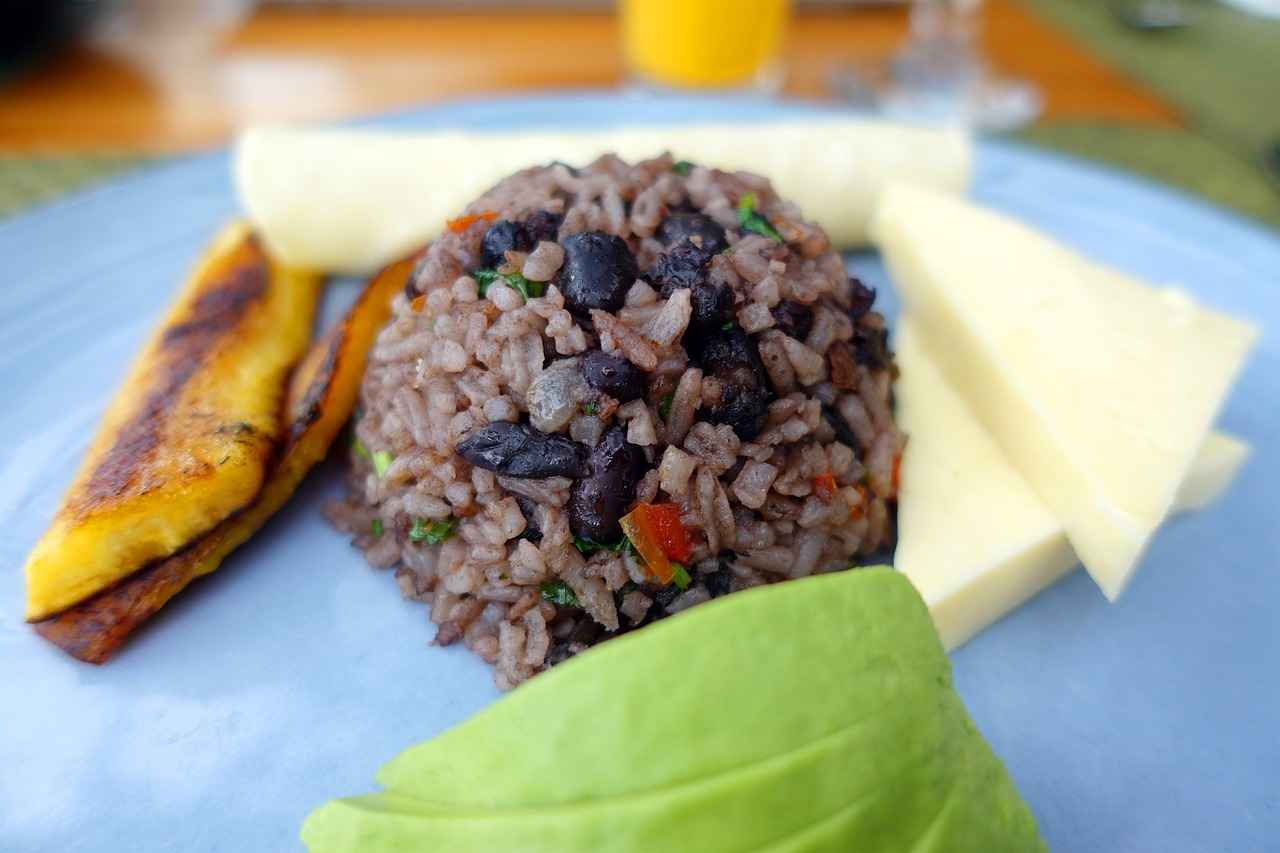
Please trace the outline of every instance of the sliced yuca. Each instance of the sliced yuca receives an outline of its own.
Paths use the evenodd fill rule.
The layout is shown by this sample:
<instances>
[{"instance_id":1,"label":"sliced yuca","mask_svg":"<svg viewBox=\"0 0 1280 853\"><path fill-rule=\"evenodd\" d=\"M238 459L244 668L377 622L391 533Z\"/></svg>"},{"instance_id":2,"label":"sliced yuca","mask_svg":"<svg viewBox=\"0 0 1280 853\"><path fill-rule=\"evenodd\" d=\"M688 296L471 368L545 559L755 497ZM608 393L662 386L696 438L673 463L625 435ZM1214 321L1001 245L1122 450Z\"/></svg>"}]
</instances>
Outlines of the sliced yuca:
<instances>
[{"instance_id":1,"label":"sliced yuca","mask_svg":"<svg viewBox=\"0 0 1280 853\"><path fill-rule=\"evenodd\" d=\"M51 524L26 563L27 617L31 622L52 616L112 585L152 560L169 556L255 499L283 428L281 413L289 370L305 351L320 290L317 277L287 269L269 259L248 227L241 222L226 228L206 252L165 320L132 367L103 418L99 432Z\"/></svg>"},{"instance_id":2,"label":"sliced yuca","mask_svg":"<svg viewBox=\"0 0 1280 853\"><path fill-rule=\"evenodd\" d=\"M1078 561L1061 524L1020 475L928 355L911 320L899 320L895 342L896 358L901 374L895 388L897 421L909 438L901 463L895 567L910 577L927 604L946 648L954 649L1067 573ZM1196 460L1180 492L1175 509L1198 509L1208 504L1225 490L1248 454L1248 445L1230 436L1212 433Z\"/></svg>"},{"instance_id":3,"label":"sliced yuca","mask_svg":"<svg viewBox=\"0 0 1280 853\"><path fill-rule=\"evenodd\" d=\"M1019 471L1064 526L1076 553L1110 600L1120 595L1154 532L1169 511L1258 332L1249 324L1201 307L1181 293L1157 290L1111 269L1093 263L1024 225L957 199L918 188L899 186L884 194L871 229L926 347Z\"/></svg>"},{"instance_id":4,"label":"sliced yuca","mask_svg":"<svg viewBox=\"0 0 1280 853\"><path fill-rule=\"evenodd\" d=\"M1187 476L1258 332L1250 324L1200 307L1182 293L1160 290L1090 261L1020 223L937 192L901 186L884 193L871 229L927 349L1018 470L1065 527L1072 547L1108 598L1119 596Z\"/></svg>"},{"instance_id":5,"label":"sliced yuca","mask_svg":"<svg viewBox=\"0 0 1280 853\"><path fill-rule=\"evenodd\" d=\"M291 265L328 272L365 273L392 261L437 235L469 202L502 178L520 169L557 160L578 166L610 151L633 161L671 151L676 157L719 168L751 170L770 177L779 193L798 202L807 218L821 223L837 246L850 247L865 244L867 223L877 195L891 180L914 182L950 193L962 193L969 181L971 153L968 137L960 132L845 119L786 124L623 129L576 133L475 133L444 131L402 134L341 130L254 129L242 135L236 147L234 169L242 204L276 255Z\"/></svg>"}]
</instances>

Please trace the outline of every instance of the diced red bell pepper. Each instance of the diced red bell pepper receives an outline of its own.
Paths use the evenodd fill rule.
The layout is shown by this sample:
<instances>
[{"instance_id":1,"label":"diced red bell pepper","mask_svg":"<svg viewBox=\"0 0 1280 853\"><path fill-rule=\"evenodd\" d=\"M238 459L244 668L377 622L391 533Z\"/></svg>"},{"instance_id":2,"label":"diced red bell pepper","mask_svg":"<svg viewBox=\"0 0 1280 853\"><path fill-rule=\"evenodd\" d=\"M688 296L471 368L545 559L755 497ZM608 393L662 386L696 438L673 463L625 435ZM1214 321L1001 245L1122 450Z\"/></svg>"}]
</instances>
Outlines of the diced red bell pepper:
<instances>
[{"instance_id":1,"label":"diced red bell pepper","mask_svg":"<svg viewBox=\"0 0 1280 853\"><path fill-rule=\"evenodd\" d=\"M467 230L472 224L482 219L487 222L491 222L497 218L497 213L493 211L483 211L477 214L470 214L446 221L448 229L455 233L461 233Z\"/></svg>"},{"instance_id":2,"label":"diced red bell pepper","mask_svg":"<svg viewBox=\"0 0 1280 853\"><path fill-rule=\"evenodd\" d=\"M681 519L681 511L679 505L672 503L661 504L639 504L636 509L641 512L660 547L669 559L684 563L688 561L692 553L692 546L687 529Z\"/></svg>"},{"instance_id":3,"label":"diced red bell pepper","mask_svg":"<svg viewBox=\"0 0 1280 853\"><path fill-rule=\"evenodd\" d=\"M620 520L621 526L650 572L664 584L671 582L674 571L671 566L672 560L682 563L689 561L693 550L688 531L681 519L680 507L673 503L658 504L638 503L633 510Z\"/></svg>"},{"instance_id":4,"label":"diced red bell pepper","mask_svg":"<svg viewBox=\"0 0 1280 853\"><path fill-rule=\"evenodd\" d=\"M642 520L641 514L634 510L620 519L620 526L649 572L663 584L670 583L674 575L674 571L669 561L655 537Z\"/></svg>"},{"instance_id":5,"label":"diced red bell pepper","mask_svg":"<svg viewBox=\"0 0 1280 853\"><path fill-rule=\"evenodd\" d=\"M823 501L829 503L835 495L837 486L834 476L831 471L828 471L814 478L813 483L814 493Z\"/></svg>"}]
</instances>

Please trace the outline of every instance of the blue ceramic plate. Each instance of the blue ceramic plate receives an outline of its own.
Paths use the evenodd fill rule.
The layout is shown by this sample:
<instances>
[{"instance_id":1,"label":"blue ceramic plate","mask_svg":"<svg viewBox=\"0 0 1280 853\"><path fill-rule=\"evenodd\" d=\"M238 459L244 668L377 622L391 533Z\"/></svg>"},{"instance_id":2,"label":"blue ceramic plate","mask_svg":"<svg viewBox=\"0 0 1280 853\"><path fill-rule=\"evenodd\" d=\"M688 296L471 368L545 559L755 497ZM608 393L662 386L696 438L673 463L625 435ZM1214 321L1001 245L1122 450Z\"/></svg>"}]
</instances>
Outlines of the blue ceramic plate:
<instances>
[{"instance_id":1,"label":"blue ceramic plate","mask_svg":"<svg viewBox=\"0 0 1280 853\"><path fill-rule=\"evenodd\" d=\"M401 601L390 575L373 571L319 516L320 503L339 486L336 466L315 473L295 500L216 574L183 594L106 667L82 665L37 638L22 622L22 561L50 517L121 374L207 239L236 208L224 152L152 169L0 224L4 280L0 293L0 448L0 848L10 851L292 850L304 814L331 797L369 789L378 765L412 743L434 735L496 698L488 667L463 650L433 648L424 607ZM958 685L977 722L1008 765L1056 851L1260 851L1280 837L1280 642L1274 614L1280 595L1280 429L1280 241L1272 233L1167 190L1084 164L1005 144L981 144L974 194L979 201L1023 218L1092 256L1157 282L1181 282L1208 303L1258 322L1266 332L1222 417L1222 427L1252 441L1256 455L1226 498L1208 511L1175 520L1161 534L1121 603L1109 606L1087 577L1076 572L954 655ZM461 104L389 119L388 126L497 128L720 119L758 120L813 111L758 102L589 95ZM877 258L862 254L851 261L893 307L893 296ZM330 315L353 293L349 283L334 290Z\"/></svg>"}]
</instances>

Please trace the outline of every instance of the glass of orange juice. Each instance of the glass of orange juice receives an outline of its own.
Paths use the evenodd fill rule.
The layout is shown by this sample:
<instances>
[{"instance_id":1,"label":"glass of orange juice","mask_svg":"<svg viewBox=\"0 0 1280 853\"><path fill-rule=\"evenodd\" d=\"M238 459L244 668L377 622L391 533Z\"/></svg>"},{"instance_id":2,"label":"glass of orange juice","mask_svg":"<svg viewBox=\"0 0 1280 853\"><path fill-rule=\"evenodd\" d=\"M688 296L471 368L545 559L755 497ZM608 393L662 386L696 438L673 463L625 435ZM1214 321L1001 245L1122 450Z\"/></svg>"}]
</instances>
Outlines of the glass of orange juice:
<instances>
[{"instance_id":1,"label":"glass of orange juice","mask_svg":"<svg viewBox=\"0 0 1280 853\"><path fill-rule=\"evenodd\" d=\"M619 0L623 47L629 72L641 83L676 88L777 88L782 78L779 56L791 0Z\"/></svg>"}]
</instances>

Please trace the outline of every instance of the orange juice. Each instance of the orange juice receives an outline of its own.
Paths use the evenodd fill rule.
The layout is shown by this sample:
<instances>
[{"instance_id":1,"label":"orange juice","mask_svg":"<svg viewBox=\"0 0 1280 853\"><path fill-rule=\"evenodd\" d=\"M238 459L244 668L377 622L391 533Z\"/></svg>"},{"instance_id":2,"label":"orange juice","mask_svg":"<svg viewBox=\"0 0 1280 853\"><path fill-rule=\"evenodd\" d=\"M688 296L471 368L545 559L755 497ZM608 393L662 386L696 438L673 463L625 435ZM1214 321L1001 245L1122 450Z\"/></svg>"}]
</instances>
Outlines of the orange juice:
<instances>
[{"instance_id":1,"label":"orange juice","mask_svg":"<svg viewBox=\"0 0 1280 853\"><path fill-rule=\"evenodd\" d=\"M643 79L665 85L679 87L722 87L752 84L778 56L790 4L788 0L619 0L623 43L629 69Z\"/></svg>"}]
</instances>

